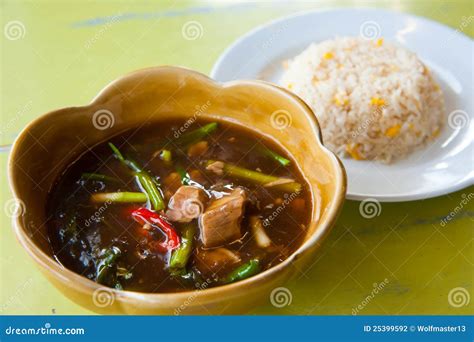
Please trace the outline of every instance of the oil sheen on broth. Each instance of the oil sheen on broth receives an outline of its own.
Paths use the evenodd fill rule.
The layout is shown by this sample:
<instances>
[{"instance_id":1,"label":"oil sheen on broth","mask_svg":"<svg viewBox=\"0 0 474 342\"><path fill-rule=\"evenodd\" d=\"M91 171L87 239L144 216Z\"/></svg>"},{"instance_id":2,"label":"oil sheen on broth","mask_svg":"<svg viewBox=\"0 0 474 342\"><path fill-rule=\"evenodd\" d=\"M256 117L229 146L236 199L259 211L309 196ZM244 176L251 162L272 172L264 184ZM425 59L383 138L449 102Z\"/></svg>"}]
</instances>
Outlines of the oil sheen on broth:
<instances>
[{"instance_id":1,"label":"oil sheen on broth","mask_svg":"<svg viewBox=\"0 0 474 342\"><path fill-rule=\"evenodd\" d=\"M49 236L56 259L66 267L92 280L113 288L144 292L175 292L195 289L205 283L207 287L218 286L248 278L281 262L300 246L306 233L311 204L307 186L293 162L279 147L253 132L227 123L198 120L186 129L183 121L168 121L147 124L139 129L135 128L98 145L87 151L67 168L51 190L47 206Z\"/></svg>"}]
</instances>

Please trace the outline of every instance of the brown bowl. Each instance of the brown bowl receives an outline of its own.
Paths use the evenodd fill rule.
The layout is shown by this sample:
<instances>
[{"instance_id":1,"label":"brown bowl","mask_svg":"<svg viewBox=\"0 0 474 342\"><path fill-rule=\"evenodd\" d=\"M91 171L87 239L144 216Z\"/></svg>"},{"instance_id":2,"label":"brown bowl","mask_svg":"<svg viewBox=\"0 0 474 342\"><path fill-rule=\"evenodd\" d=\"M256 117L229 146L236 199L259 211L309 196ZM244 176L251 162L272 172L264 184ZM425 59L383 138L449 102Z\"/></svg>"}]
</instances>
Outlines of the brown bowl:
<instances>
[{"instance_id":1,"label":"brown bowl","mask_svg":"<svg viewBox=\"0 0 474 342\"><path fill-rule=\"evenodd\" d=\"M32 257L49 280L70 299L86 308L100 313L139 314L226 314L244 312L262 301L268 301L271 290L282 285L306 263L310 261L333 225L344 201L346 188L345 170L337 157L323 146L319 125L311 109L298 96L271 84L259 81L238 81L220 84L199 73L182 68L165 66L145 69L130 74L111 83L87 106L60 109L42 116L28 125L15 141L9 160L9 180L14 195L23 210L13 220L17 238ZM164 118L181 118L186 121L190 116L196 118L200 116L229 122L250 128L274 141L292 156L309 186L312 198L311 221L303 244L285 261L253 277L236 283L208 289L202 283L202 290L176 293L142 293L106 288L62 266L53 258L51 246L47 237L45 206L49 191L60 174L87 149L129 128L150 120L158 121Z\"/></svg>"}]
</instances>

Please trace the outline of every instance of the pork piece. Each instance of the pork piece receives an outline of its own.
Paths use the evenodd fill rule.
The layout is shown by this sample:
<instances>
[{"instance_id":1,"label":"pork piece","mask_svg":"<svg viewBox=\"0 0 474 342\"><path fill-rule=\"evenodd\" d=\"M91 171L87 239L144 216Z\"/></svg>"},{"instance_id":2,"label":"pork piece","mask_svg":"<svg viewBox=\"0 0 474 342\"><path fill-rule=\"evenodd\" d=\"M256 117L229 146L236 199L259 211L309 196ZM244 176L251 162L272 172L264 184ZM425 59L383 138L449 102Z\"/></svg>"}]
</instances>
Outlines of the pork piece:
<instances>
[{"instance_id":1,"label":"pork piece","mask_svg":"<svg viewBox=\"0 0 474 342\"><path fill-rule=\"evenodd\" d=\"M180 222L189 222L203 213L208 199L207 195L203 189L193 186L181 186L170 199L166 213L167 218L171 221Z\"/></svg>"},{"instance_id":2,"label":"pork piece","mask_svg":"<svg viewBox=\"0 0 474 342\"><path fill-rule=\"evenodd\" d=\"M203 155L208 151L209 147L209 145L207 141L201 141L199 142L194 144L189 147L187 153L189 157L198 157Z\"/></svg>"},{"instance_id":3,"label":"pork piece","mask_svg":"<svg viewBox=\"0 0 474 342\"><path fill-rule=\"evenodd\" d=\"M217 247L236 240L241 237L240 223L244 212L244 207L247 197L246 191L241 188L236 188L229 194L213 201L201 216L199 222L201 233L201 238L202 242L205 247Z\"/></svg>"},{"instance_id":4,"label":"pork piece","mask_svg":"<svg viewBox=\"0 0 474 342\"><path fill-rule=\"evenodd\" d=\"M197 268L201 274L208 275L222 273L226 273L227 267L239 263L241 260L239 254L226 248L215 248L217 249L206 250L198 249L194 257L194 263Z\"/></svg>"}]
</instances>

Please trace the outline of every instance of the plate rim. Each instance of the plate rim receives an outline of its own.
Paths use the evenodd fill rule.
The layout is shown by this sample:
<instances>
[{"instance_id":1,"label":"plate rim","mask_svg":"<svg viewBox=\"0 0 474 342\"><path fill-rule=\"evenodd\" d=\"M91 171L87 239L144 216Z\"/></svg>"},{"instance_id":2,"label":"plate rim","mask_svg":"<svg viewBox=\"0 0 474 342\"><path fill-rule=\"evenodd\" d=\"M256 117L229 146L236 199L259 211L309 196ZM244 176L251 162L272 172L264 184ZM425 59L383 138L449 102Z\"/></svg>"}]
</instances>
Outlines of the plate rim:
<instances>
[{"instance_id":1,"label":"plate rim","mask_svg":"<svg viewBox=\"0 0 474 342\"><path fill-rule=\"evenodd\" d=\"M221 53L218 58L214 63L210 72L209 76L214 79L219 68L220 68L223 61L236 46L249 37L255 34L255 33L273 25L292 19L299 17L308 16L316 14L321 14L329 12L340 12L355 11L362 12L366 11L371 12L380 12L389 15L394 15L419 20L424 21L450 31L460 38L465 39L473 43L474 40L462 32L440 22L421 16L394 10L373 8L374 7L330 7L332 8L305 10L300 11L268 21L253 28L237 38L228 46Z\"/></svg>"}]
</instances>

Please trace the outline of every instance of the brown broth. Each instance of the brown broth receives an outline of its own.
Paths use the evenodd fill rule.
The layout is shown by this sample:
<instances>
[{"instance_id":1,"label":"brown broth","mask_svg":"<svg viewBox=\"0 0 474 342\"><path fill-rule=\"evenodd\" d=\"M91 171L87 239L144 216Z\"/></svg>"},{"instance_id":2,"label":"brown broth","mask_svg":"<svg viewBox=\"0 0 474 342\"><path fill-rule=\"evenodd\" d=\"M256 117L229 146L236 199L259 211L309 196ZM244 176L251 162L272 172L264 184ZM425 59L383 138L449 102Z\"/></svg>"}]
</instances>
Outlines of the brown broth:
<instances>
[{"instance_id":1,"label":"brown broth","mask_svg":"<svg viewBox=\"0 0 474 342\"><path fill-rule=\"evenodd\" d=\"M55 256L64 266L92 280L96 280L98 261L105 249L115 246L122 252L116 262L120 275L115 284L104 284L133 291L148 292L176 292L202 287L204 281L206 287L218 286L229 273L241 264L255 258L259 259L262 271L279 263L298 248L303 240L310 217L311 204L307 185L292 161L289 166L284 166L258 151L264 146L289 159L279 147L251 131L226 123L220 123L216 132L203 139L208 142L209 148L204 155L190 158L173 144L180 129L185 126L183 121L167 121L145 125L138 129L132 129L110 140L127 156L135 160L157 179L164 193L166 204L174 191L164 180L168 175L176 170L176 165L180 165L208 190L213 184L216 192L223 191L241 186L248 190L249 196L241 226L242 238L223 247L239 254L241 260L240 264L226 265L210 273L196 262L196 250L203 251L197 220L192 221L198 232L194 240L193 253L187 265L187 274L171 275L167 266L170 253L151 252L142 234L142 226L131 218L132 209L149 204L129 203L91 203L90 195L98 192L141 191L132 173L114 157L106 141L87 151L62 174L51 191L46 210L49 218L48 232ZM249 169L280 177L293 178L302 185L302 191L297 194L287 193L225 176L219 176L206 170L204 161L209 159L225 161ZM249 215L257 215L264 220L266 232L272 242L272 247L264 249L258 246L250 232L248 219ZM154 153L165 146L173 152L173 165L167 165ZM81 176L84 172L97 173L115 178L119 181L84 180ZM186 130L191 131L207 123L199 119ZM177 232L181 232L184 224L173 222Z\"/></svg>"}]
</instances>

